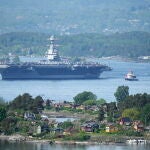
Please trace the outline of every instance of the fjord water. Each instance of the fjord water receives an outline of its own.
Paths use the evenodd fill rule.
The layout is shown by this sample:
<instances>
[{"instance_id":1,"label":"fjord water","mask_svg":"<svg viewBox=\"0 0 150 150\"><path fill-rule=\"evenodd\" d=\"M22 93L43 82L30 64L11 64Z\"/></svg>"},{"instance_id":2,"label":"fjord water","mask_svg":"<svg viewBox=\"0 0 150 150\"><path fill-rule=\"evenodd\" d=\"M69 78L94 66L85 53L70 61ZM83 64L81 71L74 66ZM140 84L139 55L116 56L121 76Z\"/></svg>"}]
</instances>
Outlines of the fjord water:
<instances>
[{"instance_id":1,"label":"fjord water","mask_svg":"<svg viewBox=\"0 0 150 150\"><path fill-rule=\"evenodd\" d=\"M100 77L100 79L90 80L24 80L10 81L0 80L0 97L3 97L6 101L10 101L20 94L26 93L30 93L33 97L40 95L47 99L47 98L52 99L58 101L62 101L67 100L72 101L74 96L79 93L85 91L90 91L97 95L98 98L103 98L107 100L109 103L109 101L113 101L115 100L114 93L116 90L118 86L124 85L129 86L129 90L130 94L143 93L150 93L150 63L125 62L110 60L97 60L99 61L111 67L112 67L113 70L109 72L103 72ZM125 74L132 70L136 75L139 80L140 81L125 81L124 78Z\"/></svg>"},{"instance_id":2,"label":"fjord water","mask_svg":"<svg viewBox=\"0 0 150 150\"><path fill-rule=\"evenodd\" d=\"M0 150L148 150L150 149L150 145L145 145L143 144L139 145L135 144L131 145L124 144L116 145L112 144L114 145L55 145L51 145L47 143L13 143L4 141L0 141Z\"/></svg>"}]
</instances>

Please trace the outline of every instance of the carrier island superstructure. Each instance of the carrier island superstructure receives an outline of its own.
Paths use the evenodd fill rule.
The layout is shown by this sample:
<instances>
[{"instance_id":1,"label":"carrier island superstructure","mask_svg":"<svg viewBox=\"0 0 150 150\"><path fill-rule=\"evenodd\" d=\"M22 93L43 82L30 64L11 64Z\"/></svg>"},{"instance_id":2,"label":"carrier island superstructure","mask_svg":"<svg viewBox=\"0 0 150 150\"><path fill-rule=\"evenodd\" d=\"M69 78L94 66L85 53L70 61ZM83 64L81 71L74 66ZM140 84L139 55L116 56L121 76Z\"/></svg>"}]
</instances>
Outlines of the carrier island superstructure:
<instances>
[{"instance_id":1,"label":"carrier island superstructure","mask_svg":"<svg viewBox=\"0 0 150 150\"><path fill-rule=\"evenodd\" d=\"M69 61L64 60L66 61L61 60L55 45L55 39L52 35L49 39L50 43L49 48L46 55L47 56L47 60L38 62L26 62L17 64L13 63L2 63L1 61L0 68L0 73L3 81L4 80L21 80L34 79L38 80L47 79L52 79L50 80L59 79L98 79L103 71L109 71L112 69L106 65L100 64L101 63L82 62L78 62L74 63Z\"/></svg>"}]
</instances>

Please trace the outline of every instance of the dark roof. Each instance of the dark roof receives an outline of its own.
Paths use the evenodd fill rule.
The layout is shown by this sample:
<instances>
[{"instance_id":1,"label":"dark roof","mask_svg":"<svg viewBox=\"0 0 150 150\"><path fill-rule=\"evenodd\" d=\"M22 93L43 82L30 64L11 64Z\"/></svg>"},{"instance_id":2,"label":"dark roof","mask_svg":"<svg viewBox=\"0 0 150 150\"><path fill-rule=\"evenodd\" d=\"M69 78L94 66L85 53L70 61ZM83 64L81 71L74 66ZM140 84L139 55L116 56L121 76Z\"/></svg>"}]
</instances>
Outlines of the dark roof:
<instances>
[{"instance_id":1,"label":"dark roof","mask_svg":"<svg viewBox=\"0 0 150 150\"><path fill-rule=\"evenodd\" d=\"M88 122L90 123L86 123L80 126L84 127L96 127L96 128L100 126L95 122Z\"/></svg>"},{"instance_id":2,"label":"dark roof","mask_svg":"<svg viewBox=\"0 0 150 150\"><path fill-rule=\"evenodd\" d=\"M120 121L127 122L131 122L131 119L128 117L124 117L120 119Z\"/></svg>"}]
</instances>

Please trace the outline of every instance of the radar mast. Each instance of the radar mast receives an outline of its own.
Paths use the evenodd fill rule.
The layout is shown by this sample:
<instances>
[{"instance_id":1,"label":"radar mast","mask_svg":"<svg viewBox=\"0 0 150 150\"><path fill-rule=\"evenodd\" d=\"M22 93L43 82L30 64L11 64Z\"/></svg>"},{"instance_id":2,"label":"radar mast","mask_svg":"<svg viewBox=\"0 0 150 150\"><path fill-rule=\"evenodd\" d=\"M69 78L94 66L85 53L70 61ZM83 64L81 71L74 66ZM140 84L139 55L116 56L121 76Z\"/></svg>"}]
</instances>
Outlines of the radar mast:
<instances>
[{"instance_id":1,"label":"radar mast","mask_svg":"<svg viewBox=\"0 0 150 150\"><path fill-rule=\"evenodd\" d=\"M55 40L56 40L53 35L49 38L48 39L50 42L49 48L47 52L47 57L49 61L59 61L60 59L58 52L58 50L56 48L55 44Z\"/></svg>"}]
</instances>

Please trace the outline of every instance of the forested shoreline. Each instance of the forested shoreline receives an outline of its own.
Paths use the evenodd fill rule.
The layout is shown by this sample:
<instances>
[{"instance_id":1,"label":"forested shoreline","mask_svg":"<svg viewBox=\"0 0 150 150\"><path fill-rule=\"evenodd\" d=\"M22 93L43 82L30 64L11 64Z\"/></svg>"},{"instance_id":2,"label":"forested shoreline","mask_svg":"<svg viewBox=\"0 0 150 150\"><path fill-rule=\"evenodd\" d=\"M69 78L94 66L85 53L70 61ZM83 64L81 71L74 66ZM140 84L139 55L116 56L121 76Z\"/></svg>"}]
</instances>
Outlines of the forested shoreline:
<instances>
[{"instance_id":1,"label":"forested shoreline","mask_svg":"<svg viewBox=\"0 0 150 150\"><path fill-rule=\"evenodd\" d=\"M56 44L59 51L60 55L64 56L79 57L87 57L91 56L96 57L121 56L129 58L136 58L140 56L149 56L150 54L150 33L144 32L134 31L136 32L117 33L108 35L92 33L86 34L79 34L71 35L59 36L55 35L58 40L56 40ZM0 35L0 52L1 56L7 55L10 53L17 55L45 55L45 53L48 47L46 46L50 43L47 39L52 35L42 33L24 32L11 32L13 33L9 33Z\"/></svg>"},{"instance_id":2,"label":"forested shoreline","mask_svg":"<svg viewBox=\"0 0 150 150\"><path fill-rule=\"evenodd\" d=\"M77 141L84 141L88 140L93 141L94 137L97 142L107 141L108 137L113 138L113 136L117 137L112 141L116 141L115 139L120 137L130 136L130 138L138 137L142 137L149 140L149 132L150 115L149 111L150 105L150 94L144 93L142 94L138 93L134 95L129 95L129 86L119 86L114 94L117 102L108 102L103 99L97 99L97 96L93 93L89 91L84 91L78 94L73 98L74 102L65 101L63 102L55 102L50 99L44 99L40 96L33 98L30 94L26 93L18 96L13 100L7 104L1 97L0 102L0 135L9 135L18 134L23 135L27 137L32 136L32 140L40 138L43 139L68 141L72 140ZM59 122L55 121L51 118L53 114L57 114L61 117L65 114L69 114L72 116L76 117L74 121L68 120L63 122ZM107 130L109 126L112 129ZM103 136L105 137L103 140ZM102 137L102 141L100 140Z\"/></svg>"}]
</instances>

